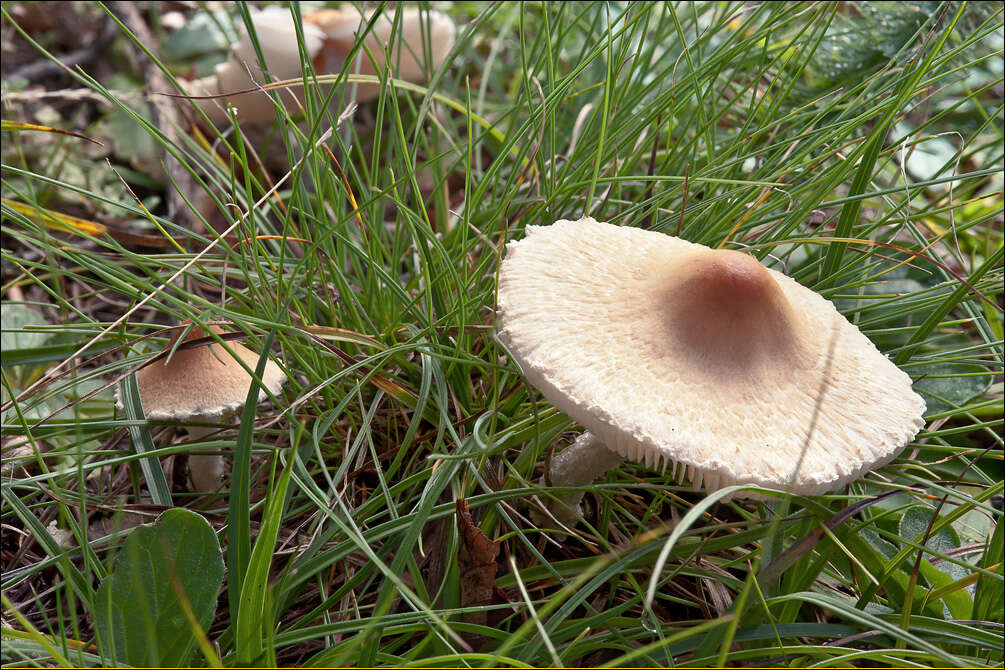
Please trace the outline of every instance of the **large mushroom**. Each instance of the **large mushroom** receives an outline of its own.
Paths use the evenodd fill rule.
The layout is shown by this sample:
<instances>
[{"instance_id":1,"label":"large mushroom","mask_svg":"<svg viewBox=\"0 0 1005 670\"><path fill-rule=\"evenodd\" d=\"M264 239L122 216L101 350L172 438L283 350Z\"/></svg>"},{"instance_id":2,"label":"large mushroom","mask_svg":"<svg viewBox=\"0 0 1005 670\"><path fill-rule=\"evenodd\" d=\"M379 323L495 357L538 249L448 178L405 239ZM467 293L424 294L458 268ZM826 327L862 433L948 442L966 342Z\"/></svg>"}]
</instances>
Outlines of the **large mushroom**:
<instances>
[{"instance_id":1,"label":"large mushroom","mask_svg":"<svg viewBox=\"0 0 1005 670\"><path fill-rule=\"evenodd\" d=\"M552 459L550 481L557 486L585 486L626 457L669 470L675 478L710 492L731 485L756 485L810 496L833 490L892 460L923 426L924 400L911 389L911 381L826 299L742 252L712 249L664 234L585 219L528 227L525 239L509 243L499 272L498 336L531 382L554 404L589 431ZM561 520L571 520L582 492L566 495L551 509Z\"/></svg>"},{"instance_id":2,"label":"large mushroom","mask_svg":"<svg viewBox=\"0 0 1005 670\"><path fill-rule=\"evenodd\" d=\"M256 369L260 355L236 342L226 342L233 355L216 343L188 348L178 347L166 358L145 366L136 373L136 381L147 419L208 420L218 419L244 405L253 379L233 357L238 357L252 370ZM195 454L189 456L189 471L195 490L210 491L218 487L224 468L223 458L219 454ZM264 400L268 394L277 395L287 378L278 365L270 359L266 362L259 399ZM189 437L197 441L217 429L188 425ZM193 326L186 334L182 343L208 337L201 327ZM184 328L167 345L166 350L171 351ZM209 325L215 334L225 333L219 326Z\"/></svg>"},{"instance_id":3,"label":"large mushroom","mask_svg":"<svg viewBox=\"0 0 1005 670\"><path fill-rule=\"evenodd\" d=\"M413 82L425 80L426 73L442 65L455 42L455 26L448 16L436 11L422 12L414 8L401 10L399 26L395 28L394 15L381 14L374 20L372 12L362 13L354 7L348 6L337 10L322 10L304 15L302 28L305 48L318 74L336 74L341 72L359 33L373 20L373 27L367 34L349 71L357 74L376 75L388 65L392 75ZM300 79L303 75L294 19L289 10L275 7L252 11L251 17L268 71L273 80ZM190 96L216 96L250 90L266 82L252 41L246 31L242 31L239 41L232 46L227 60L216 66L212 75L182 83ZM275 119L275 107L271 98L262 91L227 97L202 97L194 100L212 121L226 120L226 101L237 108L241 121L264 123ZM355 100L366 101L379 95L380 85L364 83L357 86ZM290 92L282 91L279 98L291 101ZM303 101L302 91L295 91L296 100Z\"/></svg>"}]
</instances>

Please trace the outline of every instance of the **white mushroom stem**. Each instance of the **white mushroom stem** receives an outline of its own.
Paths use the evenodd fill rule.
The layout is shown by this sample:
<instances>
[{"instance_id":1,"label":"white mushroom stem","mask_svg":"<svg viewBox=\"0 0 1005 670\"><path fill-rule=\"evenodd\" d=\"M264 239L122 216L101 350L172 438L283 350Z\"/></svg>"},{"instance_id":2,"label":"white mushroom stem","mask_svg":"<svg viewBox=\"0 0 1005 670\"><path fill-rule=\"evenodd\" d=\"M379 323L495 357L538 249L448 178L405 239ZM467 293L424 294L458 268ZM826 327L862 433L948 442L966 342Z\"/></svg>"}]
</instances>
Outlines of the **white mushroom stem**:
<instances>
[{"instance_id":1,"label":"white mushroom stem","mask_svg":"<svg viewBox=\"0 0 1005 670\"><path fill-rule=\"evenodd\" d=\"M208 453L194 452L189 455L188 464L189 472L195 492L212 492L217 490L224 475L225 465L224 457L217 453ZM188 430L191 440L199 441L217 430L217 427L189 426Z\"/></svg>"},{"instance_id":2,"label":"white mushroom stem","mask_svg":"<svg viewBox=\"0 0 1005 670\"><path fill-rule=\"evenodd\" d=\"M624 461L623 457L606 447L602 441L590 431L583 433L568 447L552 457L549 475L552 486L570 487L575 486L587 486ZM549 504L549 509L556 518L564 523L575 518L579 509L579 504L586 491L574 491L556 496L557 500Z\"/></svg>"}]
</instances>

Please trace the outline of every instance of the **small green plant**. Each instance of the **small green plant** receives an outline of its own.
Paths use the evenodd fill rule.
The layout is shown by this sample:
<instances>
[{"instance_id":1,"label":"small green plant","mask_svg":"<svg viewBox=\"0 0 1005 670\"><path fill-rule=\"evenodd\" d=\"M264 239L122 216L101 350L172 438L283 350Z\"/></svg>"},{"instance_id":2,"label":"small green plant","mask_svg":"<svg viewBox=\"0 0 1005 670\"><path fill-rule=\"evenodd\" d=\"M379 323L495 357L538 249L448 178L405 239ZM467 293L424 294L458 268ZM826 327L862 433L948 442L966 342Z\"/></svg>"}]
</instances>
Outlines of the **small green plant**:
<instances>
[{"instance_id":1,"label":"small green plant","mask_svg":"<svg viewBox=\"0 0 1005 670\"><path fill-rule=\"evenodd\" d=\"M123 546L114 569L102 582L96 592L93 611L100 650L107 660L139 667L186 667L198 644L211 659L213 652L205 635L216 608L216 596L223 581L224 567L219 545L213 529L200 515L182 508L167 510L151 527L139 527L132 531Z\"/></svg>"}]
</instances>

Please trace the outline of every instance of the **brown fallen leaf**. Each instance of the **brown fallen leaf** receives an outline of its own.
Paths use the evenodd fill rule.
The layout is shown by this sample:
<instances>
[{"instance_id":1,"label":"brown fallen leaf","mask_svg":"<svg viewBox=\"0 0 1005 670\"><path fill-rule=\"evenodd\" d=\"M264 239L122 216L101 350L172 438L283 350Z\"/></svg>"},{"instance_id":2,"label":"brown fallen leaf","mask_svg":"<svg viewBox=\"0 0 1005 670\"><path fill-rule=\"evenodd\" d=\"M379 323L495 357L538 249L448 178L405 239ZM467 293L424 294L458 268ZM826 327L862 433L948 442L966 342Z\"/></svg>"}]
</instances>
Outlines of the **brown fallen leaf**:
<instances>
[{"instance_id":1,"label":"brown fallen leaf","mask_svg":"<svg viewBox=\"0 0 1005 670\"><path fill-rule=\"evenodd\" d=\"M489 540L473 522L466 501L460 498L456 502L456 516L460 541L458 559L460 574L461 607L472 607L492 604L494 600L497 567L496 558L499 552L499 544ZM464 620L469 623L487 625L487 612L474 612L463 615Z\"/></svg>"}]
</instances>

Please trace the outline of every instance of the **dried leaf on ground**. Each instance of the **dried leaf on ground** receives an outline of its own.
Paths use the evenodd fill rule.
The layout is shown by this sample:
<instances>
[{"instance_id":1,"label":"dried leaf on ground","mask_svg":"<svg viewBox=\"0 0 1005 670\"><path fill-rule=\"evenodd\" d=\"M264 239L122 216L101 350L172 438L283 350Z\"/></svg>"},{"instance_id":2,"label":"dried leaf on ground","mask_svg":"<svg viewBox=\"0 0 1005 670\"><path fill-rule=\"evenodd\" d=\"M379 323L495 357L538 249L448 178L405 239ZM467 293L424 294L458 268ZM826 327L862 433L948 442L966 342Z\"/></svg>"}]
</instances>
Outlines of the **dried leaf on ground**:
<instances>
[{"instance_id":1,"label":"dried leaf on ground","mask_svg":"<svg viewBox=\"0 0 1005 670\"><path fill-rule=\"evenodd\" d=\"M497 569L496 558L499 551L499 544L489 540L474 523L465 500L460 498L456 503L456 514L459 537L459 556L461 607L472 607L492 604L495 591L495 580ZM468 613L464 619L470 623L486 624L486 612Z\"/></svg>"}]
</instances>

